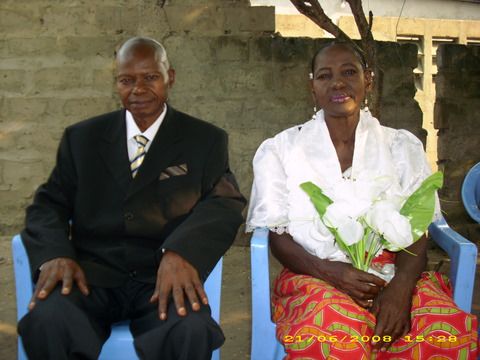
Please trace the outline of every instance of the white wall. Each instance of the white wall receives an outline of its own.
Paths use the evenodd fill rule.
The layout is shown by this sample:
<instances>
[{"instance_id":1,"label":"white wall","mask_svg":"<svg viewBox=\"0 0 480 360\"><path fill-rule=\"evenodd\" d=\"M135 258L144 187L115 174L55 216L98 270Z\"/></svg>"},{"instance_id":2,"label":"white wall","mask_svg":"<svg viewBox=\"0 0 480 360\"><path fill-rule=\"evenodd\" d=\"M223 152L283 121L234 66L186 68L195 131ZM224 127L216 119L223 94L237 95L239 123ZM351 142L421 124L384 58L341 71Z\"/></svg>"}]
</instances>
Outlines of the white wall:
<instances>
[{"instance_id":1,"label":"white wall","mask_svg":"<svg viewBox=\"0 0 480 360\"><path fill-rule=\"evenodd\" d=\"M364 9L367 13L370 9L375 16L381 16L396 17L400 15L402 4L405 3L402 13L402 17L407 18L420 18L453 19L480 20L480 2L451 0L363 0ZM289 0L250 0L252 5L265 5L276 6L276 14L298 14L296 8L291 4ZM327 14L335 18L341 15L351 15L348 3L345 8L341 9L342 0L319 0Z\"/></svg>"}]
</instances>

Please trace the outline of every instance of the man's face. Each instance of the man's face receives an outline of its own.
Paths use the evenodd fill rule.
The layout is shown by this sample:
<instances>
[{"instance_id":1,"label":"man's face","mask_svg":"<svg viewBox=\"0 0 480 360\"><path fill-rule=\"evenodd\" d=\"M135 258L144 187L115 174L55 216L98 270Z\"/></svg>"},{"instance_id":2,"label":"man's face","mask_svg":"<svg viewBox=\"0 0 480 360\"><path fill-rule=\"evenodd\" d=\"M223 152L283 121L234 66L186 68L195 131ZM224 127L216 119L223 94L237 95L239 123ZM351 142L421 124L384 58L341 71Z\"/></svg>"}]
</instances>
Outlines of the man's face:
<instances>
[{"instance_id":1,"label":"man's face","mask_svg":"<svg viewBox=\"0 0 480 360\"><path fill-rule=\"evenodd\" d=\"M163 110L164 105L168 98L168 88L173 84L174 78L174 71L169 69L169 81L165 83L160 67L155 58L153 49L144 45L140 45L133 48L121 59L117 60L117 76L116 81L117 89L123 105L127 109L131 112L139 128L143 131L151 125L156 120Z\"/></svg>"}]
</instances>

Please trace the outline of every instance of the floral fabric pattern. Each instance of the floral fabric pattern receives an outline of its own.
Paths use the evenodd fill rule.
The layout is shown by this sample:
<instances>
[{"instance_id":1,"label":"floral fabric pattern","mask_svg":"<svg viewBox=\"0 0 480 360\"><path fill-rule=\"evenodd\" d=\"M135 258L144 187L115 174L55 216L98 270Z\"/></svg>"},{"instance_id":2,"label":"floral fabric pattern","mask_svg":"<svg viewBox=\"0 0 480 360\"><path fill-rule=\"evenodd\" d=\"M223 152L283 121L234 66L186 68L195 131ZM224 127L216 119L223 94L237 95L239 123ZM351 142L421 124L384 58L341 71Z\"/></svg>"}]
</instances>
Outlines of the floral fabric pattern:
<instances>
[{"instance_id":1,"label":"floral fabric pattern","mask_svg":"<svg viewBox=\"0 0 480 360\"><path fill-rule=\"evenodd\" d=\"M286 359L340 360L347 359L440 359L444 360L469 359L476 359L478 354L477 321L475 316L461 311L454 303L451 297L451 289L447 278L437 272L424 272L417 284L412 300L410 333L396 341L386 352L373 353L371 343L374 338L375 317L367 310L359 306L347 295L336 289L325 281L308 276L295 274L284 268L275 281L273 297L273 319L277 324L277 338L284 344L287 354Z\"/></svg>"}]
</instances>

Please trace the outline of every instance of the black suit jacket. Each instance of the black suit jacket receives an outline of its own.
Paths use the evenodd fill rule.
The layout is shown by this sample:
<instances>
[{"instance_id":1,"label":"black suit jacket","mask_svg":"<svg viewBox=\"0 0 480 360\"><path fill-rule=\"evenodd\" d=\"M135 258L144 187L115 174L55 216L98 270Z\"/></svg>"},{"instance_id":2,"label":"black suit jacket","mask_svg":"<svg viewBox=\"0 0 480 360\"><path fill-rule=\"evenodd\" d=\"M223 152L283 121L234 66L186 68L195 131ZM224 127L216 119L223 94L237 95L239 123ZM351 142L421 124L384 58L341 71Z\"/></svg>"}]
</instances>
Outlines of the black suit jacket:
<instances>
[{"instance_id":1,"label":"black suit jacket","mask_svg":"<svg viewBox=\"0 0 480 360\"><path fill-rule=\"evenodd\" d=\"M27 208L26 227L21 234L29 256L33 275L44 262L57 257L69 257L77 260L85 272L89 284L107 287L119 286L130 277L147 282L154 282L163 248L177 252L197 269L202 279L206 278L218 260L230 246L243 219L241 213L245 200L239 192L228 163L227 135L223 130L168 107L166 116L153 141L135 178L131 177L126 141L125 109L106 114L76 124L66 129L59 147L56 165L47 182L37 190L33 204Z\"/></svg>"}]
</instances>

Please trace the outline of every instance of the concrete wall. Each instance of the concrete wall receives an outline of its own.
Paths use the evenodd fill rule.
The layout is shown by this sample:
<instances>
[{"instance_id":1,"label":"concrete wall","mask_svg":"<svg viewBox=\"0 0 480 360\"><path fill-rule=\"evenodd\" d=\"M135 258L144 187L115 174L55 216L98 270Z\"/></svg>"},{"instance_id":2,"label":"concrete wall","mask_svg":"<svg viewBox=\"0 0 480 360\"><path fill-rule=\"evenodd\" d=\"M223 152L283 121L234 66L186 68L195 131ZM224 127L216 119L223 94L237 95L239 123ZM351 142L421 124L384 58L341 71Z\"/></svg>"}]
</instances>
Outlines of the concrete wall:
<instances>
[{"instance_id":1,"label":"concrete wall","mask_svg":"<svg viewBox=\"0 0 480 360\"><path fill-rule=\"evenodd\" d=\"M439 167L446 174L444 187L440 193L441 201L445 216L450 223L455 225L457 229L470 239L480 241L480 226L476 224L469 218L462 205L460 192L464 177L467 171L480 160L480 118L478 114L480 107L480 46L446 45L441 45L437 51L438 67L438 74L436 79L437 95L435 106L435 127L439 132L438 147Z\"/></svg>"},{"instance_id":2,"label":"concrete wall","mask_svg":"<svg viewBox=\"0 0 480 360\"><path fill-rule=\"evenodd\" d=\"M245 195L249 195L252 177L251 160L258 145L266 138L292 125L305 122L312 116L313 108L308 82L309 64L314 51L322 40L307 38L283 38L274 34L274 9L265 7L249 7L247 1L171 1L162 9L157 0L133 1L104 1L4 0L0 6L0 93L0 234L9 235L21 230L25 206L31 202L33 192L47 177L52 168L59 139L65 126L90 116L115 109L120 105L114 92L113 73L114 50L123 40L138 34L155 37L165 44L173 66L177 71L176 83L171 94L171 104L179 109L223 127L229 132L231 164ZM415 92L412 71L416 64L416 47L382 42L379 49L383 71L378 77L384 90L382 123L409 129L422 136L420 108L413 98Z\"/></svg>"}]
</instances>

